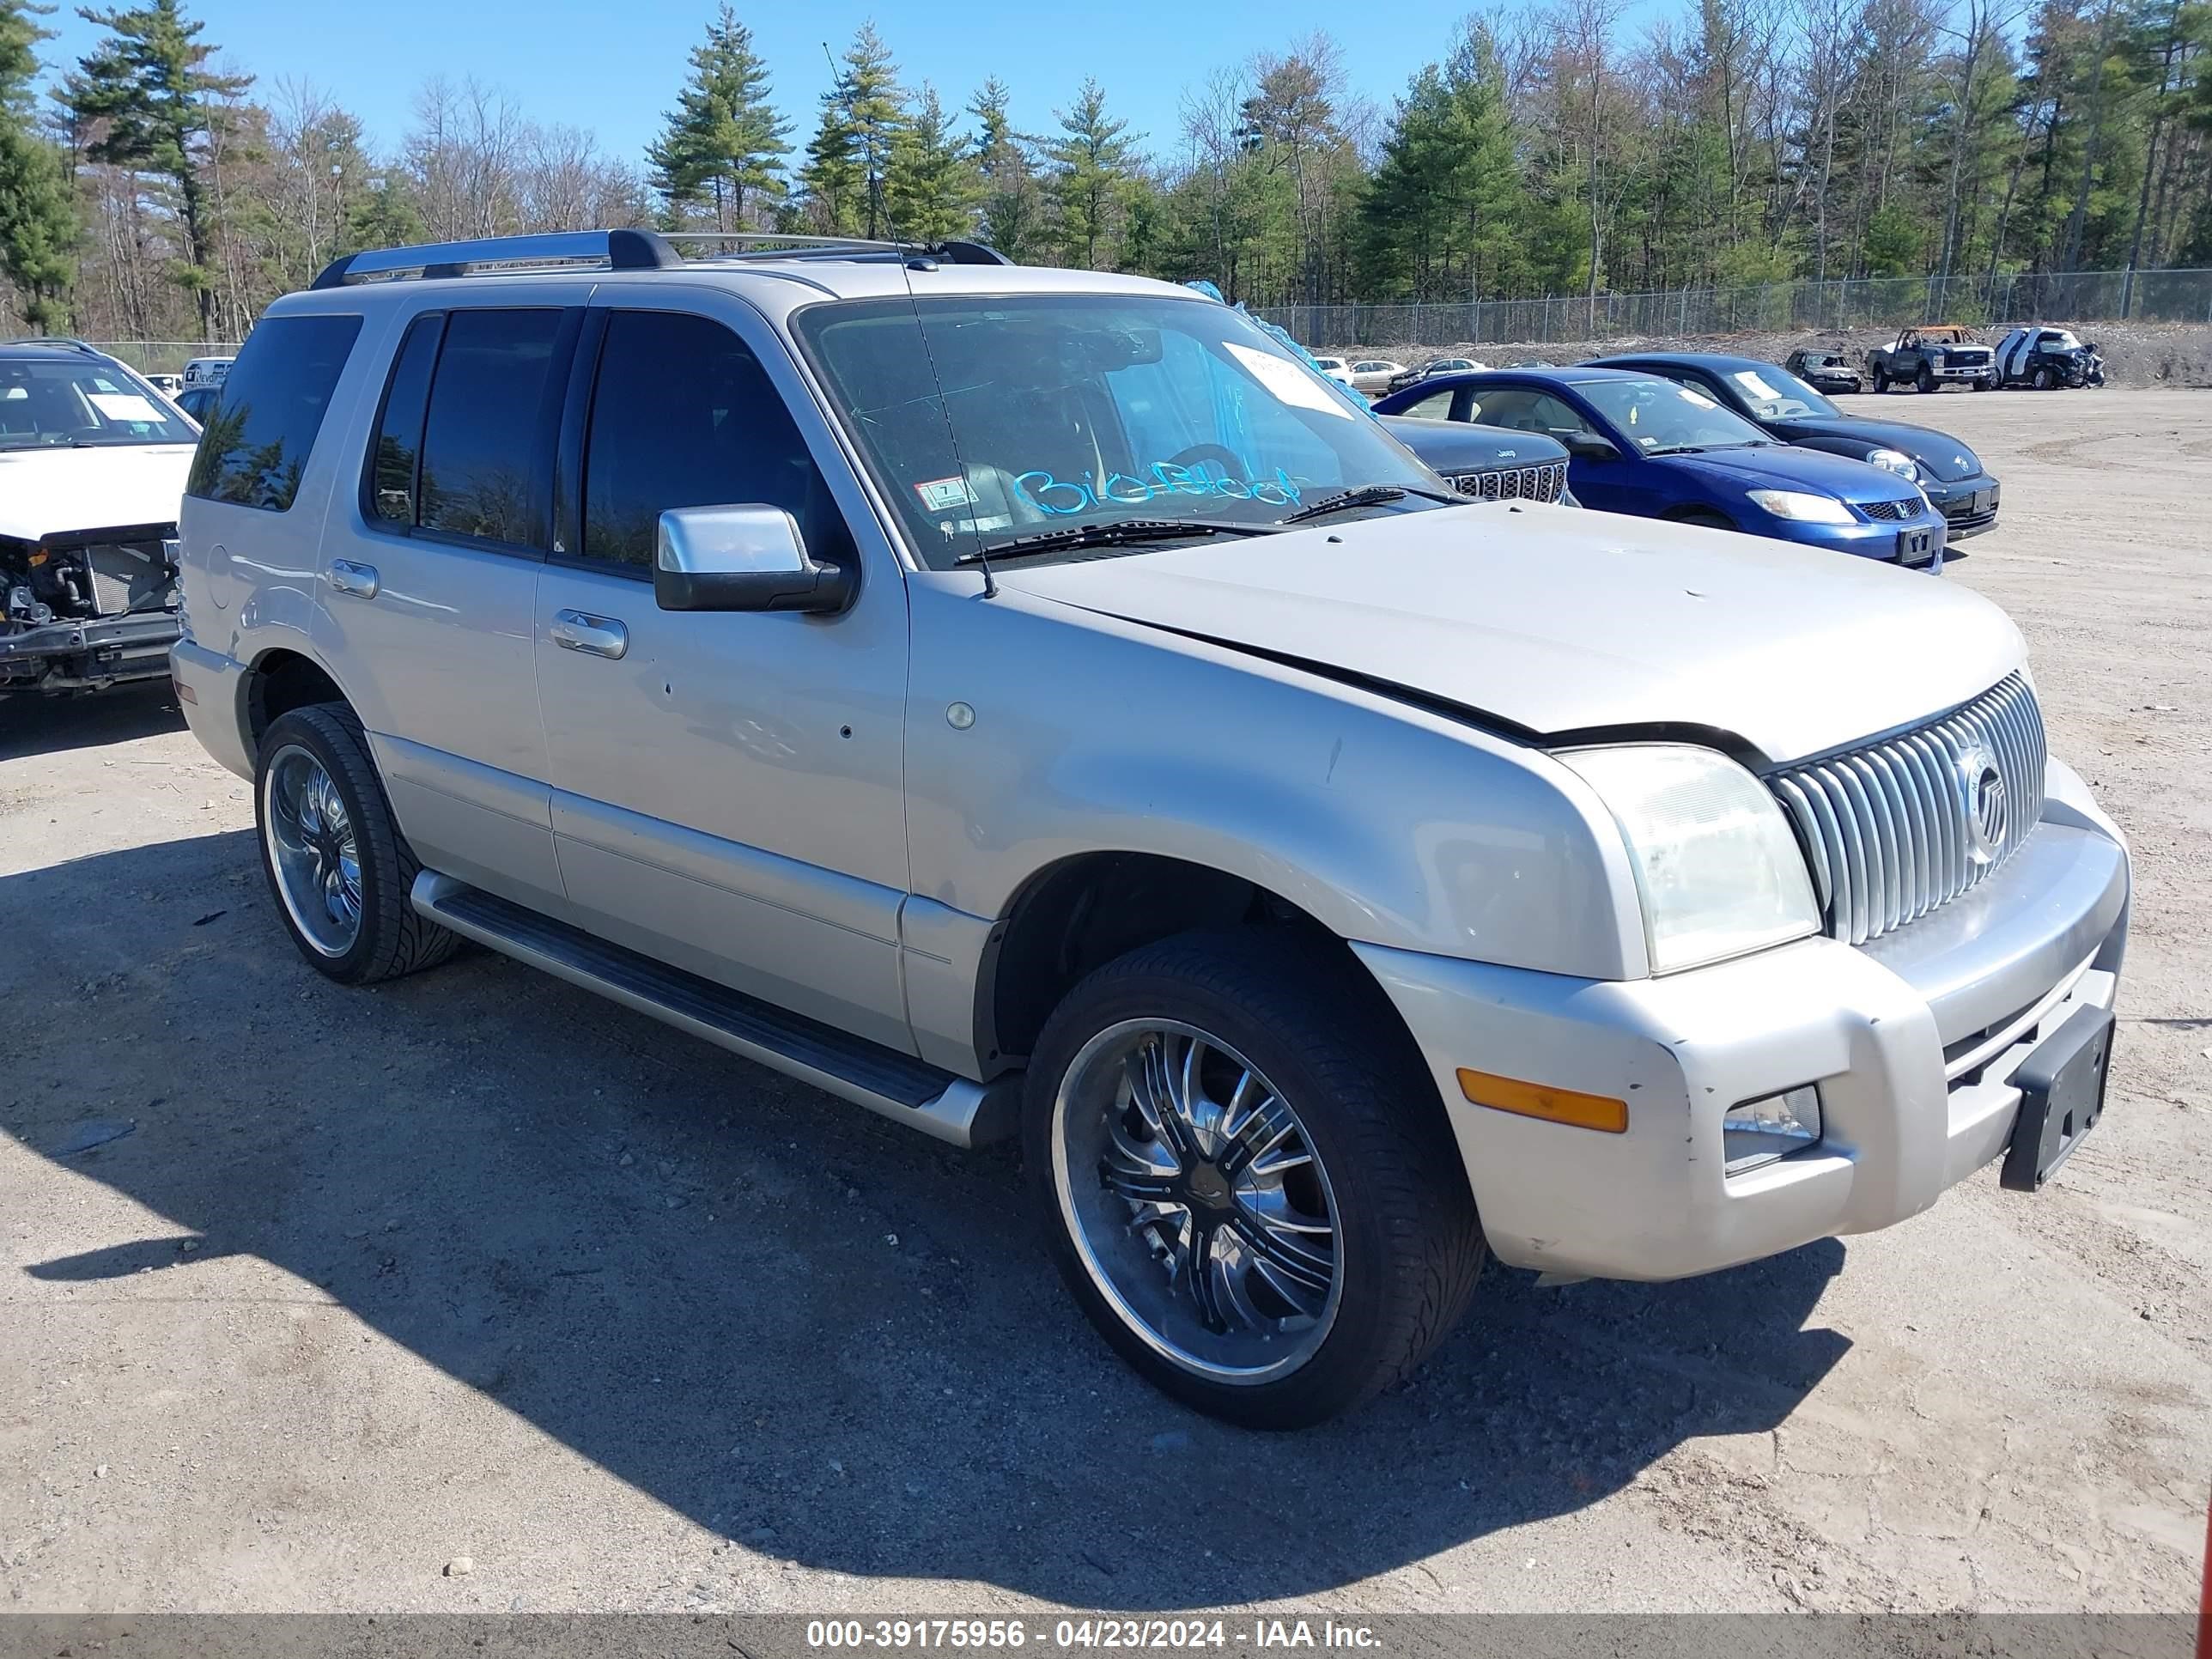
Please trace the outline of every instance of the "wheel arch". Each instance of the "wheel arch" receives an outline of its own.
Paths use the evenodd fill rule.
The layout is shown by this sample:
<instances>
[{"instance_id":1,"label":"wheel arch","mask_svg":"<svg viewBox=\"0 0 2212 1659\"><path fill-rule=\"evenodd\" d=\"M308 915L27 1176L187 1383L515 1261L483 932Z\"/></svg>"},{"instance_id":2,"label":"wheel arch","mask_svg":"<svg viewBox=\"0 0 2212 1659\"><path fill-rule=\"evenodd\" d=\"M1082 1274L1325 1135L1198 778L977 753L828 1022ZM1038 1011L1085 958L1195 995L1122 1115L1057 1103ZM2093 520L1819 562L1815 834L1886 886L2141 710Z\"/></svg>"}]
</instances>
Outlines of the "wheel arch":
<instances>
[{"instance_id":1,"label":"wheel arch","mask_svg":"<svg viewBox=\"0 0 2212 1659\"><path fill-rule=\"evenodd\" d=\"M1194 861L1136 849L1091 850L1059 859L1035 872L1019 886L993 927L977 975L975 1006L978 1051L993 1070L1026 1058L1047 1018L1075 984L1097 968L1139 946L1194 929L1229 927L1279 930L1285 939L1340 963L1357 993L1368 995L1410 1049L1413 1037L1372 974L1339 933L1289 898L1249 877Z\"/></svg>"},{"instance_id":2,"label":"wheel arch","mask_svg":"<svg viewBox=\"0 0 2212 1659\"><path fill-rule=\"evenodd\" d=\"M309 653L290 645L273 646L257 653L240 678L241 724L249 741L249 754L257 750L266 727L283 713L315 703L337 702L352 706L343 688L326 665Z\"/></svg>"}]
</instances>

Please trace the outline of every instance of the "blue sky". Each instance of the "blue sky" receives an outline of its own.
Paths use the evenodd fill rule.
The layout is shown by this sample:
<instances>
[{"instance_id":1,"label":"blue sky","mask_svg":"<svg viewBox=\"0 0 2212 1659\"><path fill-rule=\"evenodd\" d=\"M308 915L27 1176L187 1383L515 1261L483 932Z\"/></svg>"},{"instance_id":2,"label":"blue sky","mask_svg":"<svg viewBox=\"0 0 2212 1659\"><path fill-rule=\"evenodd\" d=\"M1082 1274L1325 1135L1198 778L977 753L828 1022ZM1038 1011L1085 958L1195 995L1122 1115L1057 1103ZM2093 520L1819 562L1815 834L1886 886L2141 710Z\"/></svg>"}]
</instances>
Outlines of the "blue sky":
<instances>
[{"instance_id":1,"label":"blue sky","mask_svg":"<svg viewBox=\"0 0 2212 1659\"><path fill-rule=\"evenodd\" d=\"M840 51L860 21L872 16L911 85L933 81L949 106L962 105L986 76L996 72L1014 90L1016 118L1028 131L1042 129L1088 74L1106 87L1110 104L1161 153L1176 147L1180 95L1215 68L1322 28L1336 34L1353 88L1385 108L1420 63L1439 56L1469 0L1422 0L1347 11L1339 0L1112 0L1111 4L1054 4L1052 0L887 0L887 3L805 6L774 0L738 8L775 72L775 94L802 143L830 76L821 43ZM341 6L302 0L186 0L228 68L258 75L264 96L280 77L309 79L364 120L379 145L390 145L405 128L415 89L431 74L475 77L505 92L530 118L589 128L611 153L636 159L656 131L717 0L356 0ZM49 66L73 65L100 33L68 5L46 21L58 35L42 48Z\"/></svg>"}]
</instances>

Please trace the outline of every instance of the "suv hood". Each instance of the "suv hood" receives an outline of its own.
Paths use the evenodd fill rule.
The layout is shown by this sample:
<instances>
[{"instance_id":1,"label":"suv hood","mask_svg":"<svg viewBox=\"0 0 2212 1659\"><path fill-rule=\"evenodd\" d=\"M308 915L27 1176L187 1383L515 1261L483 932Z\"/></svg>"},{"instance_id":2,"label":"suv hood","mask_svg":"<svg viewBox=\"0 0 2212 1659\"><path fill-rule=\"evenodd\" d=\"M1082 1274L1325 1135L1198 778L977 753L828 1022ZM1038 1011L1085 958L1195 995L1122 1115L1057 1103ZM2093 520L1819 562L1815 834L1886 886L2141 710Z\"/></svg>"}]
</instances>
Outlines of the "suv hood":
<instances>
[{"instance_id":1,"label":"suv hood","mask_svg":"<svg viewBox=\"0 0 2212 1659\"><path fill-rule=\"evenodd\" d=\"M1978 457L1968 446L1946 434L1911 424L1845 416L1833 418L1809 417L1766 422L1767 429L1794 442L1814 437L1862 442L1869 448L1890 447L1906 454L1938 481L1952 482L1974 476L1983 469Z\"/></svg>"},{"instance_id":2,"label":"suv hood","mask_svg":"<svg viewBox=\"0 0 2212 1659\"><path fill-rule=\"evenodd\" d=\"M1688 726L1735 734L1774 763L1799 759L1943 712L1985 690L2025 660L2021 635L1996 605L1941 579L1770 539L1565 507L1489 504L1397 514L1266 537L1058 564L1000 567L1002 586L1102 614L1175 630L1440 701L1545 737L1626 726Z\"/></svg>"},{"instance_id":3,"label":"suv hood","mask_svg":"<svg viewBox=\"0 0 2212 1659\"><path fill-rule=\"evenodd\" d=\"M88 530L175 524L195 449L190 445L161 444L0 449L0 535L33 542L46 535Z\"/></svg>"}]
</instances>

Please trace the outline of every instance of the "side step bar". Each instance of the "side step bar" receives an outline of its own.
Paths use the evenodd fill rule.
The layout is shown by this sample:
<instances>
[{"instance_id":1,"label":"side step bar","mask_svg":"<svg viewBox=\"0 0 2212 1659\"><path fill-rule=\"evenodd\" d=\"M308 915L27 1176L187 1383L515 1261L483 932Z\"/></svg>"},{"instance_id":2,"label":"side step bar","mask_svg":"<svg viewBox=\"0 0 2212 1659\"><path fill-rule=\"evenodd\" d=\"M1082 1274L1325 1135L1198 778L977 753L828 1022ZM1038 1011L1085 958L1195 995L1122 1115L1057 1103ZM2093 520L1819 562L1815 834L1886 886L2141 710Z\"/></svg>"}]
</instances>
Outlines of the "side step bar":
<instances>
[{"instance_id":1,"label":"side step bar","mask_svg":"<svg viewBox=\"0 0 2212 1659\"><path fill-rule=\"evenodd\" d=\"M618 945L441 874L424 869L417 877L410 896L416 911L479 944L957 1146L970 1147L1012 1134L1020 1087L1018 1073L983 1085L934 1068L911 1056L793 1013Z\"/></svg>"}]
</instances>

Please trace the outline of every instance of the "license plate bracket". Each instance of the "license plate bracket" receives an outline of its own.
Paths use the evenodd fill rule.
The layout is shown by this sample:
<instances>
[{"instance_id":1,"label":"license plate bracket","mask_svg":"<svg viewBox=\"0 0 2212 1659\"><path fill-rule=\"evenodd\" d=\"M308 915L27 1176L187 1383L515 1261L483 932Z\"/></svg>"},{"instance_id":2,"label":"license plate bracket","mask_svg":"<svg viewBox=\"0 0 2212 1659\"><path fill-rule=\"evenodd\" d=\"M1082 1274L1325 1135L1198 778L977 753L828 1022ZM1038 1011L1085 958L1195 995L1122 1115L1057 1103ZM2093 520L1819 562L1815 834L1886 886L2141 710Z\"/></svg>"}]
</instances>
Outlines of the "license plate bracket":
<instances>
[{"instance_id":1,"label":"license plate bracket","mask_svg":"<svg viewBox=\"0 0 2212 1659\"><path fill-rule=\"evenodd\" d=\"M1915 567L1929 563L1936 557L1938 547L1936 532L1929 529L1900 531L1898 536L1898 562L1905 566Z\"/></svg>"},{"instance_id":2,"label":"license plate bracket","mask_svg":"<svg viewBox=\"0 0 2212 1659\"><path fill-rule=\"evenodd\" d=\"M2071 1154L2103 1114L2115 1023L2111 1011L2087 1005L2077 1009L2022 1062L2012 1079L2022 1092L2019 1114L2001 1172L2002 1185L2013 1190L2036 1192Z\"/></svg>"}]
</instances>

